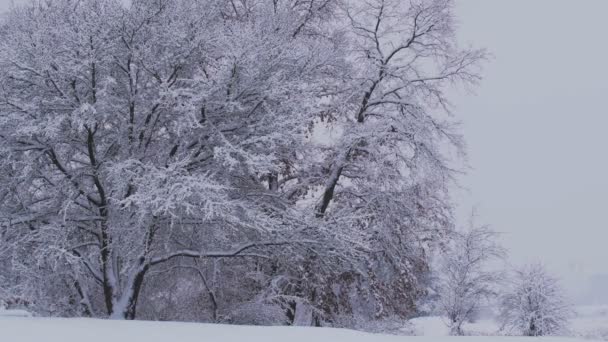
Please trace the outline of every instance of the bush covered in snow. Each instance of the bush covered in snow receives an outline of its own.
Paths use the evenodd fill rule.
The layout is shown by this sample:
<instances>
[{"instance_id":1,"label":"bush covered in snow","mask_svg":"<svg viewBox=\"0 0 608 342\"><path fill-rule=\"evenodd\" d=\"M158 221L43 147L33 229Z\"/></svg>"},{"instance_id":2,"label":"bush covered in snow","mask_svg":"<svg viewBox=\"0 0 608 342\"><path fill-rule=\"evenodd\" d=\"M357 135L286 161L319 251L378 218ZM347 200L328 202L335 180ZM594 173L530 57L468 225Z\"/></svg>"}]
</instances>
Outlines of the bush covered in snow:
<instances>
[{"instance_id":1,"label":"bush covered in snow","mask_svg":"<svg viewBox=\"0 0 608 342\"><path fill-rule=\"evenodd\" d=\"M574 314L572 307L568 302L557 278L551 276L541 264L531 264L515 271L509 288L502 298L501 305L500 320L505 331L519 333L528 336L554 335L566 332L569 320Z\"/></svg>"}]
</instances>

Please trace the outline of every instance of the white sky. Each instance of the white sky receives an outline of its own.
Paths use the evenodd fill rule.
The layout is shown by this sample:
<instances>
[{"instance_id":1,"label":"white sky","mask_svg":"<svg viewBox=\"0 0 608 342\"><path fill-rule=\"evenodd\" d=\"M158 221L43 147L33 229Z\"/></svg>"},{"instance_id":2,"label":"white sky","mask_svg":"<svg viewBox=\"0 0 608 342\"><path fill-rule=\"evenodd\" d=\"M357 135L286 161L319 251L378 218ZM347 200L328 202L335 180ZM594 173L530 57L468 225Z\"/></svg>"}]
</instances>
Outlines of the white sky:
<instances>
[{"instance_id":1,"label":"white sky","mask_svg":"<svg viewBox=\"0 0 608 342\"><path fill-rule=\"evenodd\" d=\"M486 47L495 55L484 71L484 79L475 96L456 95L457 114L464 122L464 133L469 145L469 162L474 169L462 181L470 190L462 195L462 212L474 205L478 206L480 219L491 224L494 229L504 232L504 244L511 250L512 262L517 263L540 260L564 277L573 291L582 289L588 275L608 273L608 226L606 216L608 212L608 118L605 100L608 96L608 48L606 44L608 0L456 0L461 41Z\"/></svg>"},{"instance_id":2,"label":"white sky","mask_svg":"<svg viewBox=\"0 0 608 342\"><path fill-rule=\"evenodd\" d=\"M470 190L457 195L462 218L473 206L477 206L480 219L504 234L504 244L510 250L513 264L531 261L542 261L565 278L572 292L581 292L589 275L608 273L608 227L606 216L608 212L608 114L604 101L608 96L608 19L608 0L456 0L457 17L460 23L459 34L462 42L489 49L494 56L485 69L485 78L475 95L455 94L456 114L464 123L464 133L469 145L469 161L473 169L461 182ZM0 11L7 9L12 0L0 0Z\"/></svg>"}]
</instances>

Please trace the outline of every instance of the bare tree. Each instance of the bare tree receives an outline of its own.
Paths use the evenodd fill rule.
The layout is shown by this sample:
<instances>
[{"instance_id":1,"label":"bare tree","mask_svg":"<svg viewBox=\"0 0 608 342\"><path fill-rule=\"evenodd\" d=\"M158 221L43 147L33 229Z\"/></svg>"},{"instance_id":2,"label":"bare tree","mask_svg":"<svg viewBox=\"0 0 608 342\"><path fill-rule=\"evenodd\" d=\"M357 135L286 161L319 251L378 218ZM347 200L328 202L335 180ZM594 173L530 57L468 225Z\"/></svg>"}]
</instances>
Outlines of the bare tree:
<instances>
[{"instance_id":1,"label":"bare tree","mask_svg":"<svg viewBox=\"0 0 608 342\"><path fill-rule=\"evenodd\" d=\"M573 311L557 278L551 276L541 264L530 264L515 271L510 287L502 297L500 320L505 331L520 333L526 336L534 336L553 335L564 332L567 328L569 318L573 316Z\"/></svg>"},{"instance_id":2,"label":"bare tree","mask_svg":"<svg viewBox=\"0 0 608 342\"><path fill-rule=\"evenodd\" d=\"M445 316L452 335L463 335L462 324L475 318L481 306L485 304L497 294L497 287L501 278L502 274L496 262L502 260L505 256L505 251L496 241L498 234L485 226L475 228L472 215L471 222L471 228L467 231L456 235L442 257L438 278L439 307Z\"/></svg>"}]
</instances>

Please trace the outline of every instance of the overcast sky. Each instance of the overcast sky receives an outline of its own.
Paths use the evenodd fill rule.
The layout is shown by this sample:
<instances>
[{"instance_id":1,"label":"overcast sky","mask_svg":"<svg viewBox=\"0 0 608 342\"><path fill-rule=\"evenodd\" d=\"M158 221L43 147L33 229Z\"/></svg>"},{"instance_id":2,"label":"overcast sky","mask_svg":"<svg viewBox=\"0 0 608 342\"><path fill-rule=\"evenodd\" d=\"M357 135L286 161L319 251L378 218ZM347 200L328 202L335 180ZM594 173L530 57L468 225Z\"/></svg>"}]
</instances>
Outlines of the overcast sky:
<instances>
[{"instance_id":1,"label":"overcast sky","mask_svg":"<svg viewBox=\"0 0 608 342\"><path fill-rule=\"evenodd\" d=\"M491 224L493 228L504 233L503 242L510 251L512 264L534 261L542 261L563 277L573 292L581 292L589 275L608 273L608 226L606 217L608 213L608 111L606 107L608 96L608 48L606 44L608 0L456 0L461 43L487 48L494 56L484 71L485 79L474 96L464 93L455 95L456 114L464 122L464 133L468 142L469 160L472 170L461 182L468 190L457 194L461 217L474 206L478 207L479 221ZM12 0L0 0L0 11L7 8Z\"/></svg>"},{"instance_id":2,"label":"overcast sky","mask_svg":"<svg viewBox=\"0 0 608 342\"><path fill-rule=\"evenodd\" d=\"M478 205L481 219L504 233L504 243L510 249L513 263L540 260L564 276L573 290L581 289L589 275L608 273L608 176L608 111L606 105L608 97L608 48L606 44L608 0L456 0L461 42L486 47L495 55L484 71L484 79L475 96L460 95L454 98L458 115L464 122L464 133L468 142L470 162L473 169L463 181L469 192L461 195L463 211L472 205Z\"/></svg>"}]
</instances>

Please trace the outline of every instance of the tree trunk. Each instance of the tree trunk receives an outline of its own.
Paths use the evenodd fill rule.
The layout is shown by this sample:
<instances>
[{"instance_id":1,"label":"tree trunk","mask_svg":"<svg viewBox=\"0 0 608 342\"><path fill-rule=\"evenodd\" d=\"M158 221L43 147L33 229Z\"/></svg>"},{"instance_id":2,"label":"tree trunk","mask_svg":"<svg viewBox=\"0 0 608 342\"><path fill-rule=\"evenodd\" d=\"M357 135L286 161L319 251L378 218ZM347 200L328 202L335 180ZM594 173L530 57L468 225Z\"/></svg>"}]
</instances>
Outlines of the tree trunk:
<instances>
[{"instance_id":1,"label":"tree trunk","mask_svg":"<svg viewBox=\"0 0 608 342\"><path fill-rule=\"evenodd\" d=\"M333 200L334 196L335 189L342 174L344 168L350 155L352 148L349 148L338 156L335 161L332 167L329 178L326 183L321 201L316 205L315 209L317 217L323 217L331 201Z\"/></svg>"},{"instance_id":2,"label":"tree trunk","mask_svg":"<svg viewBox=\"0 0 608 342\"><path fill-rule=\"evenodd\" d=\"M296 301L293 323L294 326L313 326L313 308L307 303L301 300Z\"/></svg>"},{"instance_id":3,"label":"tree trunk","mask_svg":"<svg viewBox=\"0 0 608 342\"><path fill-rule=\"evenodd\" d=\"M145 275L150 266L148 265L142 265L130 279L126 288L119 300L115 302L113 306L114 310L109 317L112 319L120 319L133 320L136 316L136 308L138 300L142 287Z\"/></svg>"}]
</instances>

